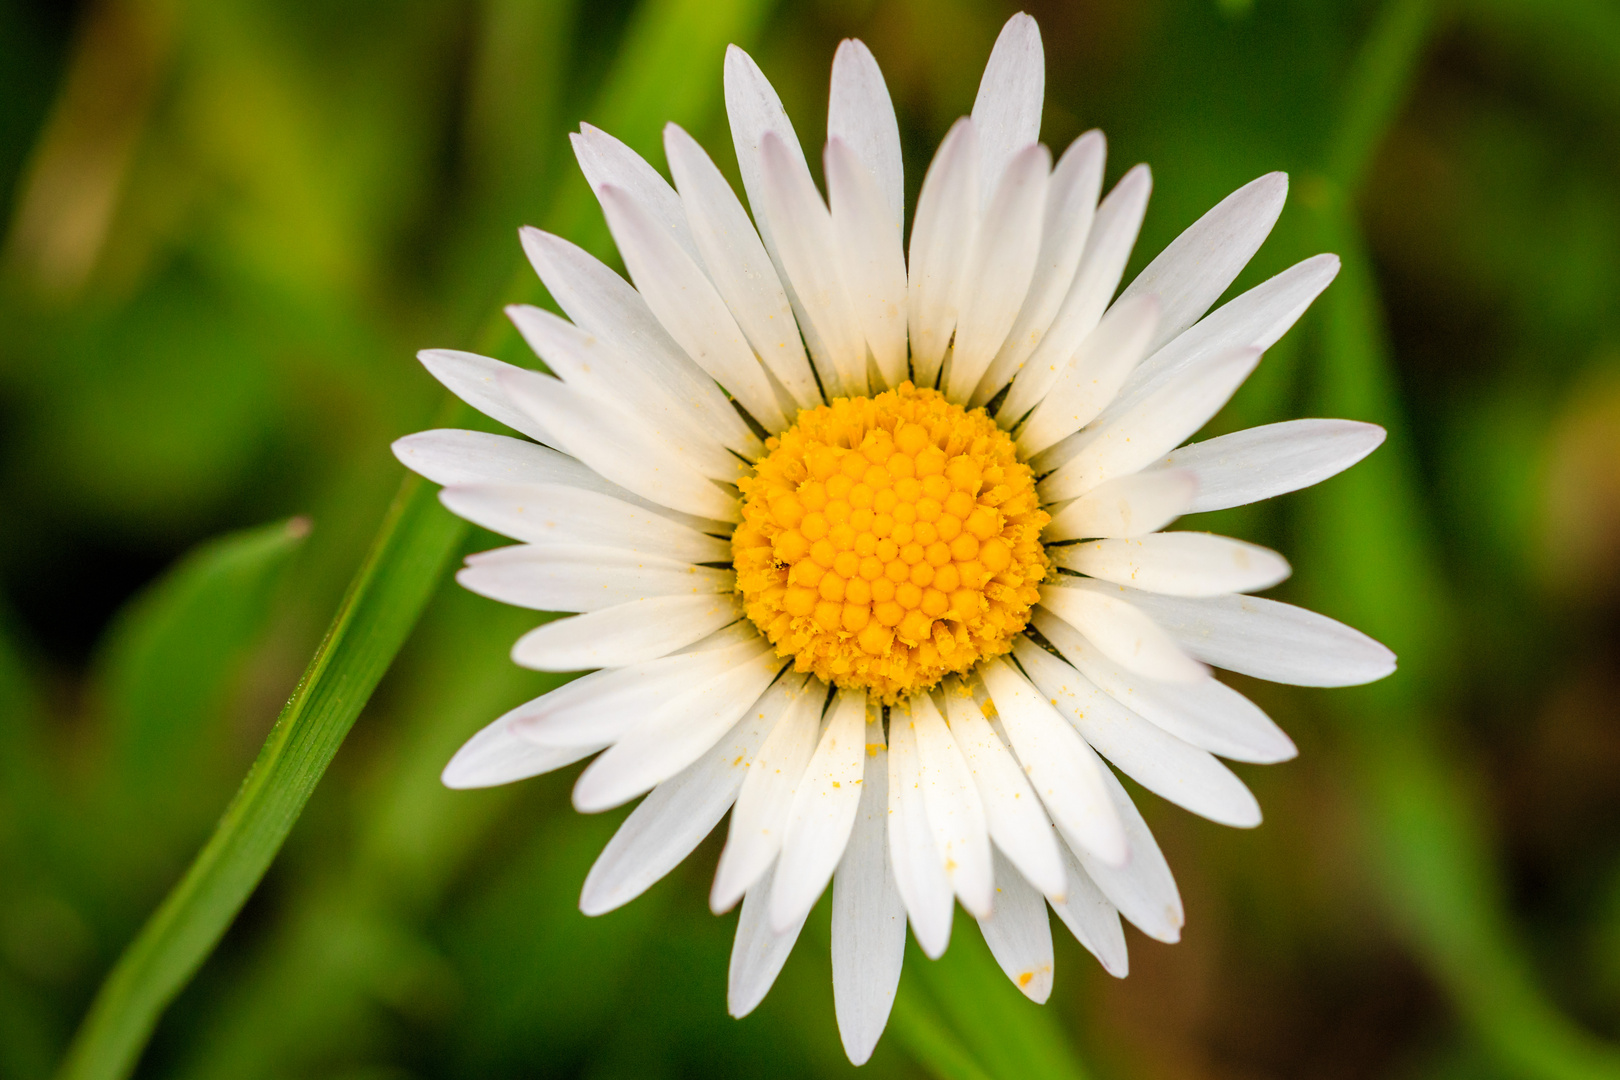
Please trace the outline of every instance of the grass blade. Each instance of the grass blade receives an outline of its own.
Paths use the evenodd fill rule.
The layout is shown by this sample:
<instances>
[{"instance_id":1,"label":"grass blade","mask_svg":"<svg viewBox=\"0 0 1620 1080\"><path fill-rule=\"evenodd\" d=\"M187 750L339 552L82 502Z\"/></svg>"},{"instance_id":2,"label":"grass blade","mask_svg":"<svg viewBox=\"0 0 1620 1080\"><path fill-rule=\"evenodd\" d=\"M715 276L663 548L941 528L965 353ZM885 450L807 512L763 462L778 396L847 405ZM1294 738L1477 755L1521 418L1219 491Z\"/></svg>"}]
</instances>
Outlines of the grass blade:
<instances>
[{"instance_id":1,"label":"grass blade","mask_svg":"<svg viewBox=\"0 0 1620 1080\"><path fill-rule=\"evenodd\" d=\"M59 1075L65 1080L108 1080L129 1075L164 1008L208 956L264 874L359 713L415 623L466 526L440 507L430 486L411 476L402 486L374 544L314 658L208 843L118 962L99 991L68 1052Z\"/></svg>"}]
</instances>

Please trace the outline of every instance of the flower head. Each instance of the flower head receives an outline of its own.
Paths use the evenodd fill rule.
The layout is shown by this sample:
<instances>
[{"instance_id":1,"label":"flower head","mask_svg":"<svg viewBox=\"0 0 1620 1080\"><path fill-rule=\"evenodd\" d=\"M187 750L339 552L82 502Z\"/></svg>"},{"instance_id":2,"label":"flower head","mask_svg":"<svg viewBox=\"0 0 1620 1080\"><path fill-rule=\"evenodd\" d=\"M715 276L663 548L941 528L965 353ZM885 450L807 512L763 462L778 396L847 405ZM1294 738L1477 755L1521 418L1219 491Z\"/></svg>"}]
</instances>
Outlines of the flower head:
<instances>
[{"instance_id":1,"label":"flower head","mask_svg":"<svg viewBox=\"0 0 1620 1080\"><path fill-rule=\"evenodd\" d=\"M540 670L592 672L497 719L455 755L443 777L454 788L506 783L596 756L574 787L579 810L602 811L645 795L587 876L580 906L592 915L628 902L676 865L731 811L710 903L718 913L742 901L729 989L731 1012L744 1016L766 993L818 897L831 882L833 974L839 1026L852 1061L865 1061L887 1022L909 925L929 956L946 949L956 900L975 917L1002 967L1026 996L1044 1001L1053 979L1048 905L1111 974L1128 968L1120 915L1159 940L1178 939L1183 909L1167 864L1109 763L1155 793L1220 823L1255 826L1258 803L1217 757L1268 763L1294 756L1293 743L1257 707L1213 676L1209 665L1275 681L1327 687L1369 681L1393 671L1394 656L1358 632L1299 608L1249 595L1285 579L1290 567L1273 551L1202 532L1162 532L1180 516L1250 503L1315 483L1355 463L1382 442L1382 429L1349 421L1300 420L1188 444L1338 271L1334 256L1312 257L1207 314L1264 240L1282 207L1287 178L1271 173L1236 191L1186 231L1115 297L1146 207L1151 177L1138 165L1100 201L1106 144L1097 131L1081 136L1056 161L1037 141L1044 79L1038 29L1020 14L1000 34L971 115L954 125L926 172L906 247L898 125L877 62L860 42L844 41L834 59L822 198L779 100L754 62L734 47L725 61L726 101L750 215L700 146L673 124L664 139L673 184L612 136L586 126L573 140L634 286L564 239L526 228L522 244L567 319L530 306L509 313L552 376L465 353L426 351L421 360L450 390L528 439L462 431L425 431L395 444L404 463L440 484L449 509L520 543L472 556L458 578L468 589L516 605L578 614L541 625L514 645L514 661Z\"/></svg>"}]
</instances>

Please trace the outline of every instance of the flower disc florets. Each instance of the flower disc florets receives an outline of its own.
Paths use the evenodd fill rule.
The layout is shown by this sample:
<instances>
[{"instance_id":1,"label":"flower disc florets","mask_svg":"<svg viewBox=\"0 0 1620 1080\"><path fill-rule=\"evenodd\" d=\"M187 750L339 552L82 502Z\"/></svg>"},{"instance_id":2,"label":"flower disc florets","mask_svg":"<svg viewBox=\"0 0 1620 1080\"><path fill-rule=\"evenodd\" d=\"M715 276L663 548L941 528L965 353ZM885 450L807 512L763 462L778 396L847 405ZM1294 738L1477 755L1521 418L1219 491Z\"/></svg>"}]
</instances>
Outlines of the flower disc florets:
<instances>
[{"instance_id":1,"label":"flower disc florets","mask_svg":"<svg viewBox=\"0 0 1620 1080\"><path fill-rule=\"evenodd\" d=\"M1027 620L1048 564L1039 536L1050 517L1040 509L1030 468L1017 460L1013 441L980 409L969 411L909 382L874 397L838 398L830 405L801 411L792 427L766 442L769 453L740 485L745 501L732 544L738 584L748 616L795 667L840 686L866 688L886 703L932 686L947 674L966 671L981 659L1005 653Z\"/></svg>"}]
</instances>

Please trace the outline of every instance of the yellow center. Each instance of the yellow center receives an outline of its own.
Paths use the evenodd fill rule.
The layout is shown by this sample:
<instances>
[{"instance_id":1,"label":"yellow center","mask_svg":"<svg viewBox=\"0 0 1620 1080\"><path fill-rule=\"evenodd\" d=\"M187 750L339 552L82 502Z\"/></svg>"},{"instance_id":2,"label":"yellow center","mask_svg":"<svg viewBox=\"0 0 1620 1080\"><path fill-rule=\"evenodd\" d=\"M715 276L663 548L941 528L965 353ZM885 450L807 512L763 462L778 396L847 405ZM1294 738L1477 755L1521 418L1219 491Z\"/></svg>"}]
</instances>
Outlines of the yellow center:
<instances>
[{"instance_id":1,"label":"yellow center","mask_svg":"<svg viewBox=\"0 0 1620 1080\"><path fill-rule=\"evenodd\" d=\"M1012 638L1024 627L1048 563L1039 536L1050 517L1040 509L1030 468L1017 460L1013 442L980 408L969 412L937 393L905 383L895 390L801 411L793 427L766 442L769 452L740 484L745 500L732 544L738 584L749 617L796 668L843 687L865 687L887 704L1010 648Z\"/></svg>"}]
</instances>

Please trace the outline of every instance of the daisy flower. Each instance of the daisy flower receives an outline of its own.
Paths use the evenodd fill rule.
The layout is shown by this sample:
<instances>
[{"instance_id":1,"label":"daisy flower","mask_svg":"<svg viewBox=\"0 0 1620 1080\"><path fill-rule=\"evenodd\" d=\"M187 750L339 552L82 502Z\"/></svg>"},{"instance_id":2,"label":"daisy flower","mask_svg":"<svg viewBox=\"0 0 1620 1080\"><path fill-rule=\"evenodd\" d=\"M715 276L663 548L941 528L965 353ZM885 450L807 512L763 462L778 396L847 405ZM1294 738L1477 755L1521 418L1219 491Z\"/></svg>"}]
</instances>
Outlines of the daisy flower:
<instances>
[{"instance_id":1,"label":"daisy flower","mask_svg":"<svg viewBox=\"0 0 1620 1080\"><path fill-rule=\"evenodd\" d=\"M725 58L725 98L748 210L697 141L672 123L663 140L672 183L622 143L588 125L571 137L632 283L562 238L525 228L522 246L565 318L532 306L508 313L550 375L466 353L430 350L419 358L455 394L527 439L452 429L412 434L394 447L458 515L518 542L469 557L459 583L499 602L574 615L541 624L512 648L520 666L585 675L498 718L459 750L442 777L453 788L506 784L593 757L572 792L579 811L601 812L642 797L585 879L580 907L593 916L631 901L680 862L731 812L710 898L716 913L742 903L729 974L729 1010L740 1018L759 1004L829 883L835 1013L849 1058L864 1063L885 1026L900 974L906 926L931 958L946 950L956 901L974 917L998 962L1022 993L1043 1002L1054 977L1049 908L1112 975L1128 970L1121 916L1155 939L1177 941L1184 912L1167 863L1114 769L1191 812L1239 828L1260 822L1257 800L1218 758L1267 764L1294 756L1294 744L1258 707L1212 675L1211 667L1308 687L1362 684L1394 670L1390 651L1324 616L1254 595L1290 574L1278 553L1201 531L1162 531L1177 517L1246 504L1314 484L1352 465L1383 441L1380 427L1341 420L1295 420L1181 445L1208 422L1338 271L1334 255L1312 257L1206 314L1263 242L1285 202L1286 176L1263 175L1208 211L1115 296L1149 200L1150 171L1135 166L1101 200L1106 141L1093 130L1057 158L1038 142L1045 72L1036 23L1019 14L1000 33L970 115L952 127L925 174L906 245L900 136L883 76L866 46L848 39L834 56L821 194L778 97L755 62L734 46Z\"/></svg>"}]
</instances>

